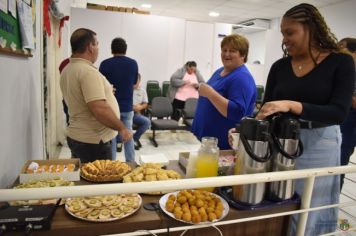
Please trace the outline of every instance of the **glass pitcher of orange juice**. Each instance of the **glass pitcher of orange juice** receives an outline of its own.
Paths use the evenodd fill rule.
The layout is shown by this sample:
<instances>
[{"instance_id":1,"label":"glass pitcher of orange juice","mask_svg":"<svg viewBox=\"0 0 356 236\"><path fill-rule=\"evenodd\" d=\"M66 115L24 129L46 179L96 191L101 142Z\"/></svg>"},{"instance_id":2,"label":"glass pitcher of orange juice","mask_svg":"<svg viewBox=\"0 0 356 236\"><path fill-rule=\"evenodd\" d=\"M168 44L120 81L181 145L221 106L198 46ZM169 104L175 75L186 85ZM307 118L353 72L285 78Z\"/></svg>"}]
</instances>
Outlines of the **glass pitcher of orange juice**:
<instances>
[{"instance_id":1,"label":"glass pitcher of orange juice","mask_svg":"<svg viewBox=\"0 0 356 236\"><path fill-rule=\"evenodd\" d=\"M196 176L197 178L202 177L213 177L218 175L218 167L219 149L217 145L218 143L218 139L214 137L203 137L202 140L201 146L198 152L198 154L195 165L196 167ZM203 189L211 192L215 189L212 187L209 188Z\"/></svg>"}]
</instances>

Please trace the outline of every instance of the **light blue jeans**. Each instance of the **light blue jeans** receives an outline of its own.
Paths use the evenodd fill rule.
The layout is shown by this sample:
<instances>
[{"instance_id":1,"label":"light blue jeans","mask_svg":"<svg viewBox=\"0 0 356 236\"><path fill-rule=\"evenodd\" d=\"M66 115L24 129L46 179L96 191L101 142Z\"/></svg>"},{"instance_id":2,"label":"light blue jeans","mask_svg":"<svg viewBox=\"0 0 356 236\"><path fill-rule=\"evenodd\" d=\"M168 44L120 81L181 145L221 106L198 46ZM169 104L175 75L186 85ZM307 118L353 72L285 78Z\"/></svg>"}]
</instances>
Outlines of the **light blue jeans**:
<instances>
[{"instance_id":1,"label":"light blue jeans","mask_svg":"<svg viewBox=\"0 0 356 236\"><path fill-rule=\"evenodd\" d=\"M304 147L304 153L296 160L296 169L302 169L328 167L340 166L340 157L341 135L339 125L329 126L329 127L313 129L301 129L301 137ZM315 179L311 202L311 207L315 207L339 203L340 187L340 175L332 175L334 176L322 177L316 177ZM311 236L318 235L335 231L337 226L338 212L338 208L331 208L324 210L309 212L308 218L306 226L305 236ZM296 235L296 230L299 214L292 216L291 225L291 235ZM304 184L304 179L296 180L296 192L301 196L302 196Z\"/></svg>"},{"instance_id":2,"label":"light blue jeans","mask_svg":"<svg viewBox=\"0 0 356 236\"><path fill-rule=\"evenodd\" d=\"M125 158L126 162L130 162L135 161L134 141L132 139L124 143L124 148ZM127 128L131 131L132 131L133 118L134 112L132 111L130 112L121 112L120 115L120 119ZM115 144L112 146L113 159L116 159L116 145L117 143L121 143L121 138L119 134L116 138L116 141L112 142Z\"/></svg>"},{"instance_id":3,"label":"light blue jeans","mask_svg":"<svg viewBox=\"0 0 356 236\"><path fill-rule=\"evenodd\" d=\"M115 161L116 159L116 144L117 146L116 141L116 137L114 137L111 141L111 146L112 160Z\"/></svg>"}]
</instances>

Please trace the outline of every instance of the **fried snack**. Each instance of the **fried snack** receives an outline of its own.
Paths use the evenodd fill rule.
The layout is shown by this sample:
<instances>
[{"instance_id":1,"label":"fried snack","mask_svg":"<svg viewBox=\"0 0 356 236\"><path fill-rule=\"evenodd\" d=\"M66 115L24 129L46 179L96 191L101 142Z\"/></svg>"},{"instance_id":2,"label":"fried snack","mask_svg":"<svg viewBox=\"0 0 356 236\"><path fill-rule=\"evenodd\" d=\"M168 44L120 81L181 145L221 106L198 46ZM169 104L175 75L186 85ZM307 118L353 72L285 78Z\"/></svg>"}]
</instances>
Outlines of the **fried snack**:
<instances>
[{"instance_id":1,"label":"fried snack","mask_svg":"<svg viewBox=\"0 0 356 236\"><path fill-rule=\"evenodd\" d=\"M99 218L100 219L109 219L111 215L111 211L108 209L103 209L100 211Z\"/></svg>"},{"instance_id":2,"label":"fried snack","mask_svg":"<svg viewBox=\"0 0 356 236\"><path fill-rule=\"evenodd\" d=\"M45 165L47 164L41 165L36 162L31 162L26 170L26 173L30 174L35 173L45 173L43 172L56 173L65 172L74 171L75 167L75 165L73 164L59 164Z\"/></svg>"},{"instance_id":3,"label":"fried snack","mask_svg":"<svg viewBox=\"0 0 356 236\"><path fill-rule=\"evenodd\" d=\"M75 213L77 216L86 218L90 212L94 210L93 208L87 208L83 210Z\"/></svg>"},{"instance_id":4,"label":"fried snack","mask_svg":"<svg viewBox=\"0 0 356 236\"><path fill-rule=\"evenodd\" d=\"M40 180L34 180L20 184L14 187L15 189L24 188L39 188L47 187L68 186L73 186L74 182L70 181L62 180L64 179L57 177L59 178ZM10 201L9 204L13 206L30 205L39 205L54 204L59 200L57 199L41 199L39 200L32 200L14 201Z\"/></svg>"},{"instance_id":5,"label":"fried snack","mask_svg":"<svg viewBox=\"0 0 356 236\"><path fill-rule=\"evenodd\" d=\"M93 220L97 219L99 217L100 211L99 209L96 209L94 210L87 215L87 218Z\"/></svg>"},{"instance_id":6,"label":"fried snack","mask_svg":"<svg viewBox=\"0 0 356 236\"><path fill-rule=\"evenodd\" d=\"M96 161L84 164L81 168L81 173L82 177L90 181L96 182L115 181L119 181L123 179L123 177L131 171L131 167L125 163L120 161L102 160L96 160Z\"/></svg>"},{"instance_id":7,"label":"fried snack","mask_svg":"<svg viewBox=\"0 0 356 236\"><path fill-rule=\"evenodd\" d=\"M81 219L86 219L92 221L108 221L122 218L130 214L136 210L140 207L140 199L139 195L135 194L122 194L118 195L113 195L99 196L69 199L65 201L66 210L75 216Z\"/></svg>"},{"instance_id":8,"label":"fried snack","mask_svg":"<svg viewBox=\"0 0 356 236\"><path fill-rule=\"evenodd\" d=\"M130 173L129 174L124 176L123 178L123 182L126 183L135 182L154 181L167 180L180 179L181 177L178 173L172 170L167 170L161 169L161 165L157 163L146 163L141 166L136 168ZM162 194L162 192L151 192L147 194Z\"/></svg>"},{"instance_id":9,"label":"fried snack","mask_svg":"<svg viewBox=\"0 0 356 236\"><path fill-rule=\"evenodd\" d=\"M223 216L224 206L220 198L209 192L200 190L181 190L176 195L172 194L168 196L165 206L165 209L173 214L176 219L181 220L195 224L209 221L213 222L219 219Z\"/></svg>"},{"instance_id":10,"label":"fried snack","mask_svg":"<svg viewBox=\"0 0 356 236\"><path fill-rule=\"evenodd\" d=\"M123 214L124 216L124 212L123 212L119 209L112 209L111 212L112 217L117 218L122 218Z\"/></svg>"},{"instance_id":11,"label":"fried snack","mask_svg":"<svg viewBox=\"0 0 356 236\"><path fill-rule=\"evenodd\" d=\"M103 205L102 201L101 201L97 199L91 198L93 199L88 198L90 199L84 199L83 201L88 207L95 208L99 208Z\"/></svg>"}]
</instances>

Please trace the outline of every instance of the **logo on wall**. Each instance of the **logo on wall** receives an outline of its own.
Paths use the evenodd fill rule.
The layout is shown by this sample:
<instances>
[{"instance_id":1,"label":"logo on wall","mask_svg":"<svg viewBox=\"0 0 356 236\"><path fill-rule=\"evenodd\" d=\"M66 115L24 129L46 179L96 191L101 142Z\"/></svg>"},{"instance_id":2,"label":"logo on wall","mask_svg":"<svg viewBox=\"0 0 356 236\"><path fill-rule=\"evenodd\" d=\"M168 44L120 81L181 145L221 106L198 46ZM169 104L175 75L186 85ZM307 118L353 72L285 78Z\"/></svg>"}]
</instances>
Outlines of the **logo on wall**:
<instances>
[{"instance_id":1,"label":"logo on wall","mask_svg":"<svg viewBox=\"0 0 356 236\"><path fill-rule=\"evenodd\" d=\"M339 229L341 229L343 231L347 231L350 227L350 225L347 219L341 219L341 221L339 225Z\"/></svg>"}]
</instances>

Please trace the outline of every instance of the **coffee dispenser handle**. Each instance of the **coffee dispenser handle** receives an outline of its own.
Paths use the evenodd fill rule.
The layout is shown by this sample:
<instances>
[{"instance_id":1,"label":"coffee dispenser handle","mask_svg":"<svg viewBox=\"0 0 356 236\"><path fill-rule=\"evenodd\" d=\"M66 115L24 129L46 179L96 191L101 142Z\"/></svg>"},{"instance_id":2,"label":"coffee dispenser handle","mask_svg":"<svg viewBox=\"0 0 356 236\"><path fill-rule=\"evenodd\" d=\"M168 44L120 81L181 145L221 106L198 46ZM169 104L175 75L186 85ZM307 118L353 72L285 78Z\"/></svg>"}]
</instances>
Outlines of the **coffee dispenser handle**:
<instances>
[{"instance_id":1,"label":"coffee dispenser handle","mask_svg":"<svg viewBox=\"0 0 356 236\"><path fill-rule=\"evenodd\" d=\"M269 134L267 132L266 134L268 138L268 149L264 157L260 157L254 154L251 147L248 142L245 136L240 134L240 140L241 140L248 155L254 160L258 162L266 162L270 160L272 156L272 150L273 146L272 141Z\"/></svg>"},{"instance_id":2,"label":"coffee dispenser handle","mask_svg":"<svg viewBox=\"0 0 356 236\"><path fill-rule=\"evenodd\" d=\"M272 134L272 138L274 142L277 147L278 151L285 157L289 159L295 159L299 157L303 154L303 145L300 139L298 139L298 148L295 154L293 155L288 154L284 149L279 141L279 140L276 136Z\"/></svg>"}]
</instances>

